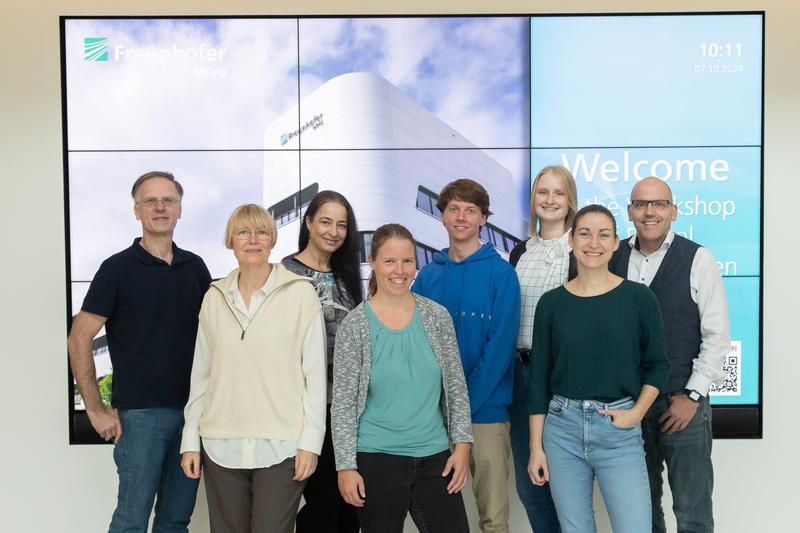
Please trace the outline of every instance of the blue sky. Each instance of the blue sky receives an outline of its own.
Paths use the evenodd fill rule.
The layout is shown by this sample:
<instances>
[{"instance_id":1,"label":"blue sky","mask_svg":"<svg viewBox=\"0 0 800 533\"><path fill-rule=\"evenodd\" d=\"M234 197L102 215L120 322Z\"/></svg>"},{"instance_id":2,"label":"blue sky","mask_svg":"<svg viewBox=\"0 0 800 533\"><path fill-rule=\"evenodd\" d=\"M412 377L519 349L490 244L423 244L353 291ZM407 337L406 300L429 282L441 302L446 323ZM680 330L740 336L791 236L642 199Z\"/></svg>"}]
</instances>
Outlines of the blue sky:
<instances>
[{"instance_id":1,"label":"blue sky","mask_svg":"<svg viewBox=\"0 0 800 533\"><path fill-rule=\"evenodd\" d=\"M397 18L305 19L300 22L300 57L301 97L309 94L326 81L341 74L357 71L370 72L382 76L480 147L526 147L529 143L529 69L528 18L467 17L463 18Z\"/></svg>"}]
</instances>

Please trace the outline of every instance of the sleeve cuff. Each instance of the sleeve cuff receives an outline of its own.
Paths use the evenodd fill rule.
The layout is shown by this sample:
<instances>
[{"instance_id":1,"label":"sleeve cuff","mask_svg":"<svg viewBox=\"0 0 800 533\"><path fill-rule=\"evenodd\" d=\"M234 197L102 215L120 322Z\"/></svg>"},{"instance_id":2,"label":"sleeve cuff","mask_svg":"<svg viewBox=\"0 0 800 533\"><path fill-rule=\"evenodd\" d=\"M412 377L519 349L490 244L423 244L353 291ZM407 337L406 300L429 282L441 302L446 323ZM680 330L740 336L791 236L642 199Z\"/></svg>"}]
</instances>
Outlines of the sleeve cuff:
<instances>
[{"instance_id":1,"label":"sleeve cuff","mask_svg":"<svg viewBox=\"0 0 800 533\"><path fill-rule=\"evenodd\" d=\"M180 450L180 453L189 452L200 452L201 448L200 443L200 436L198 431L184 428L182 435Z\"/></svg>"},{"instance_id":2,"label":"sleeve cuff","mask_svg":"<svg viewBox=\"0 0 800 533\"><path fill-rule=\"evenodd\" d=\"M316 428L304 428L297 446L300 449L308 451L320 455L325 433L324 427L321 431Z\"/></svg>"},{"instance_id":3,"label":"sleeve cuff","mask_svg":"<svg viewBox=\"0 0 800 533\"><path fill-rule=\"evenodd\" d=\"M693 373L687 383L685 388L696 391L702 395L702 396L707 397L712 383L710 379L696 373Z\"/></svg>"}]
</instances>

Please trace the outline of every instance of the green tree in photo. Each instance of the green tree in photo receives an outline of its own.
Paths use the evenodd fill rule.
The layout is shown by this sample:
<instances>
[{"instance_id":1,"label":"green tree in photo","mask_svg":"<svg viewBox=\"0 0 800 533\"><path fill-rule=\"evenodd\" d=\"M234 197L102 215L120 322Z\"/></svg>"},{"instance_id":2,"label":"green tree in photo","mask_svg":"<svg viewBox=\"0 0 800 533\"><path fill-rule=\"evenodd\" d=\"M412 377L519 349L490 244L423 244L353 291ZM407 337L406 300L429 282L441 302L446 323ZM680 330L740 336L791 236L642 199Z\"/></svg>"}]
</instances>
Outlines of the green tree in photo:
<instances>
[{"instance_id":1,"label":"green tree in photo","mask_svg":"<svg viewBox=\"0 0 800 533\"><path fill-rule=\"evenodd\" d=\"M112 386L113 374L109 374L104 376L98 380L98 386L102 401L106 405L111 405L111 396Z\"/></svg>"}]
</instances>

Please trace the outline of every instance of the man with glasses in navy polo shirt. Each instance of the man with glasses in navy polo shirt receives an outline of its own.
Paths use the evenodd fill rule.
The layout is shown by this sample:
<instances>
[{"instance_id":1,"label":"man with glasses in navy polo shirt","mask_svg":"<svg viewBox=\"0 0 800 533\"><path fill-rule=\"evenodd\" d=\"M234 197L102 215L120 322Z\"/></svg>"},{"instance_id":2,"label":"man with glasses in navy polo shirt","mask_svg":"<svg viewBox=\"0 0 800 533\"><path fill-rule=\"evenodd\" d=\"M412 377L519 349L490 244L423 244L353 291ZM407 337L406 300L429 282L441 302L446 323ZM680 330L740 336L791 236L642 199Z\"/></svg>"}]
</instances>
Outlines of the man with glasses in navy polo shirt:
<instances>
[{"instance_id":1,"label":"man with glasses in navy polo shirt","mask_svg":"<svg viewBox=\"0 0 800 533\"><path fill-rule=\"evenodd\" d=\"M198 481L187 478L181 470L179 452L183 422L183 408L187 400L200 305L211 280L207 267L199 256L179 248L172 241L174 228L181 215L182 187L169 172L153 171L140 176L133 185L134 213L142 226L142 237L135 239L131 246L105 260L93 279L79 314L74 317L68 341L70 362L92 426L104 440L115 442L114 457L119 477L118 501L109 529L110 533L129 531L145 532L155 499L154 533L186 532L195 503ZM103 405L99 392L91 345L94 338L104 326L114 373L111 406Z\"/></svg>"}]
</instances>

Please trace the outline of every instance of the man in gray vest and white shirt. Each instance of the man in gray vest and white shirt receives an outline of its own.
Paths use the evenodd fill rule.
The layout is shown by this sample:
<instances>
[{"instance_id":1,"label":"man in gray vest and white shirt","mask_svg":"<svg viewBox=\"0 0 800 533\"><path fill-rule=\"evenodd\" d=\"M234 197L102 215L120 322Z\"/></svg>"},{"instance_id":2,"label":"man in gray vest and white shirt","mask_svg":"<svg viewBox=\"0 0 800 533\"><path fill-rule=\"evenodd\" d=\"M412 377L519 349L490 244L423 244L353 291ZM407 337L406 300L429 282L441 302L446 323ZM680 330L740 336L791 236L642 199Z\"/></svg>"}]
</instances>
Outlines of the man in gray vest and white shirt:
<instances>
[{"instance_id":1,"label":"man in gray vest and white shirt","mask_svg":"<svg viewBox=\"0 0 800 533\"><path fill-rule=\"evenodd\" d=\"M642 422L645 452L651 490L654 533L666 533L661 500L663 492L662 472L666 463L678 533L704 533L713 531L712 491L713 487L711 410L707 398L712 383L720 383L724 380L723 363L731 348L727 303L723 282L714 257L707 249L672 232L671 222L676 220L678 211L668 184L656 177L647 177L638 182L632 190L628 214L636 229L636 235L621 242L609 265L610 270L619 276L648 285L656 295L661 306L672 369L668 383Z\"/></svg>"}]
</instances>

